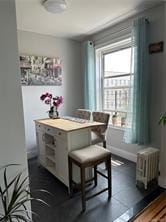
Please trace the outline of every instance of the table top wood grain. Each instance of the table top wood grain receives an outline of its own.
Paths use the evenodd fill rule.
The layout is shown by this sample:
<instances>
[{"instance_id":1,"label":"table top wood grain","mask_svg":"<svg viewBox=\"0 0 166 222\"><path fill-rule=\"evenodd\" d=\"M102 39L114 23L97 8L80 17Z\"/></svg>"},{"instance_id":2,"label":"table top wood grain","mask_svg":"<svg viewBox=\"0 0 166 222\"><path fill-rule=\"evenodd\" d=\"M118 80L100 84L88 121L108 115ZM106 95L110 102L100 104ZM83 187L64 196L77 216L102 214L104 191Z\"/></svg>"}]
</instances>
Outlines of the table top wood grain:
<instances>
[{"instance_id":1,"label":"table top wood grain","mask_svg":"<svg viewBox=\"0 0 166 222\"><path fill-rule=\"evenodd\" d=\"M35 120L35 122L39 124L43 124L47 126L53 127L64 131L68 132L81 129L87 128L91 128L95 126L101 126L106 124L99 122L92 122L88 121L83 123L78 122L64 119L58 118L60 119L53 119L47 118L49 119L43 119Z\"/></svg>"}]
</instances>

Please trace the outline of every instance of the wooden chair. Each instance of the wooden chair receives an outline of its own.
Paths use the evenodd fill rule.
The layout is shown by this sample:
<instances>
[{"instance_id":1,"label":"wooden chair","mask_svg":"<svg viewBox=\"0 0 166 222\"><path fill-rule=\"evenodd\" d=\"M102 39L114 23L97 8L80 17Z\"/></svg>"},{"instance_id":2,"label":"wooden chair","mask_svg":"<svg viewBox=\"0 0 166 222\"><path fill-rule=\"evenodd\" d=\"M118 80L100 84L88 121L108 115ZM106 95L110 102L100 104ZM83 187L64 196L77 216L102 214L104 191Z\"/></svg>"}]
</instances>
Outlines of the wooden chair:
<instances>
[{"instance_id":1,"label":"wooden chair","mask_svg":"<svg viewBox=\"0 0 166 222\"><path fill-rule=\"evenodd\" d=\"M94 112L92 113L93 119L93 121L105 123L105 125L104 126L100 126L94 127L92 129L91 136L92 144L96 144L101 142L103 143L103 147L106 148L106 131L108 126L110 114L102 112Z\"/></svg>"},{"instance_id":2,"label":"wooden chair","mask_svg":"<svg viewBox=\"0 0 166 222\"><path fill-rule=\"evenodd\" d=\"M73 193L73 186L74 182L72 179L72 165L73 163L77 165L80 169L81 181L81 189L82 209L83 213L86 209L86 201L108 190L108 197L110 198L112 194L111 179L111 152L97 145L91 145L91 146L81 149L70 152L68 157L69 171L69 190L71 197ZM97 186L97 174L99 174L108 180L108 187L90 196L86 197L85 190L85 186L87 182L94 181L94 185ZM92 167L94 170L94 176L91 180L85 181L85 169L88 167ZM102 163L105 162L107 166L107 171L108 176L107 176L103 174L99 171L97 169L97 165Z\"/></svg>"},{"instance_id":3,"label":"wooden chair","mask_svg":"<svg viewBox=\"0 0 166 222\"><path fill-rule=\"evenodd\" d=\"M77 117L83 119L90 120L91 115L91 111L84 109L77 109Z\"/></svg>"}]
</instances>

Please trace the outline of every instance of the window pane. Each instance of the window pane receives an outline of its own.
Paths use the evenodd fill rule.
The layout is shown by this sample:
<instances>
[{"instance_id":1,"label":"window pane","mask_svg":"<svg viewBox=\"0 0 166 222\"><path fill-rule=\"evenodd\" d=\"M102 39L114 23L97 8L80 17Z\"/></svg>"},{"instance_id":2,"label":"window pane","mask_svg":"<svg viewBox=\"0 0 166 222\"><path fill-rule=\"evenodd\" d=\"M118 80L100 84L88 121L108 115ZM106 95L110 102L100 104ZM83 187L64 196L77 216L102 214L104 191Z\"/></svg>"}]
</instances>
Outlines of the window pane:
<instances>
[{"instance_id":1,"label":"window pane","mask_svg":"<svg viewBox=\"0 0 166 222\"><path fill-rule=\"evenodd\" d=\"M130 77L129 75L127 76L120 77L108 78L104 79L104 88L110 87L115 88L113 87L119 88L117 87L123 88L123 87L125 88L130 86Z\"/></svg>"},{"instance_id":2,"label":"window pane","mask_svg":"<svg viewBox=\"0 0 166 222\"><path fill-rule=\"evenodd\" d=\"M127 112L128 103L129 89L130 88L119 88L117 89L104 89L104 110L116 111L120 111Z\"/></svg>"},{"instance_id":3,"label":"window pane","mask_svg":"<svg viewBox=\"0 0 166 222\"><path fill-rule=\"evenodd\" d=\"M128 73L130 73L130 69L131 55L131 48L126 48L128 49L119 50L121 51L112 52L108 54L104 55L104 76L114 76L123 74Z\"/></svg>"}]
</instances>

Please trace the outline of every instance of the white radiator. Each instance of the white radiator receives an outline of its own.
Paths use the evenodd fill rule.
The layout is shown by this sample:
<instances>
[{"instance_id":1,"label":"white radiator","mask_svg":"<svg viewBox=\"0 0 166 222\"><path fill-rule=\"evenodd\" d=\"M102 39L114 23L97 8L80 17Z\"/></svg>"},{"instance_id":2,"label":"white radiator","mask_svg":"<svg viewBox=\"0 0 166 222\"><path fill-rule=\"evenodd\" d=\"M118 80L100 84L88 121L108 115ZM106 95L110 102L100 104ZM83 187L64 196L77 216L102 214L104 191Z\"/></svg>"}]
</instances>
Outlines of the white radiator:
<instances>
[{"instance_id":1,"label":"white radiator","mask_svg":"<svg viewBox=\"0 0 166 222\"><path fill-rule=\"evenodd\" d=\"M137 155L137 159L136 176L136 184L140 181L144 183L145 189L147 189L148 182L152 181L153 179L157 179L158 177L159 169L158 171L159 161L159 151L158 149L149 147L150 148L147 148L138 152Z\"/></svg>"}]
</instances>

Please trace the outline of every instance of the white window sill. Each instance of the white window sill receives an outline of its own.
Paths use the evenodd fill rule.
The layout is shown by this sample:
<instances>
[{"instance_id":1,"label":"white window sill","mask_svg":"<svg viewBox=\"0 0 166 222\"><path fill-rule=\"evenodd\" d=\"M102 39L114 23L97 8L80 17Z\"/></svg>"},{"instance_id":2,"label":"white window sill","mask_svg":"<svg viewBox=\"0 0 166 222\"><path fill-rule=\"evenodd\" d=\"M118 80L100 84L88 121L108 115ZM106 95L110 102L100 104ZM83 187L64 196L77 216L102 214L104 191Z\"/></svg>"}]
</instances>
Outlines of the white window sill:
<instances>
[{"instance_id":1,"label":"white window sill","mask_svg":"<svg viewBox=\"0 0 166 222\"><path fill-rule=\"evenodd\" d=\"M114 129L117 130L124 131L125 129L125 127L116 126L109 124L108 128Z\"/></svg>"}]
</instances>

